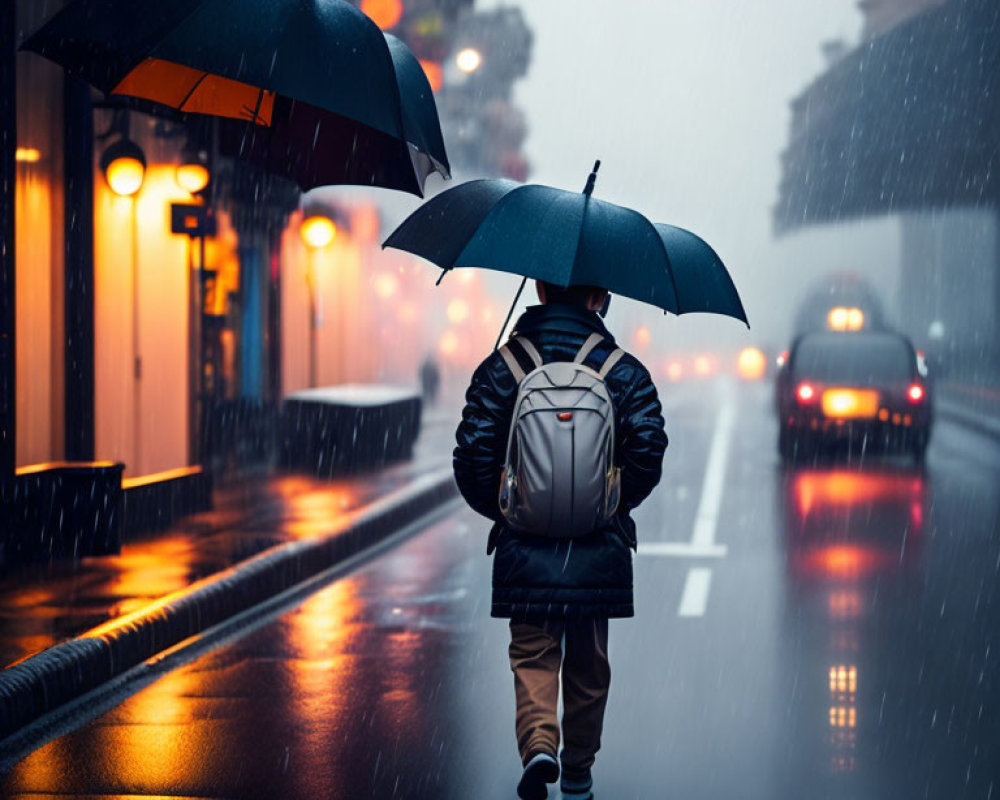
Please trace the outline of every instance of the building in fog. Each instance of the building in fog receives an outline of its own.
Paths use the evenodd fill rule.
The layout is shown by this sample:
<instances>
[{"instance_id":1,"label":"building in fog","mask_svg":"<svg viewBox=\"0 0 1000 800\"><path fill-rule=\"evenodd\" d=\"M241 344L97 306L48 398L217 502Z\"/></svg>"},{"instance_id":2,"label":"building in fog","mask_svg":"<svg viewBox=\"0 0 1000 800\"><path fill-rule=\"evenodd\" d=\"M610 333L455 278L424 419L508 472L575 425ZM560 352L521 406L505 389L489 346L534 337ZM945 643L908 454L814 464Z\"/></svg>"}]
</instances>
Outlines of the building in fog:
<instances>
[{"instance_id":1,"label":"building in fog","mask_svg":"<svg viewBox=\"0 0 1000 800\"><path fill-rule=\"evenodd\" d=\"M896 318L919 345L932 351L955 377L971 380L1000 366L1000 172L1000 103L996 97L1000 62L1000 5L991 0L866 0L859 5L865 15L863 41L853 50L835 48L828 53L829 68L793 100L788 147L782 157L783 175L774 220L778 232L886 216L897 222L891 228L899 258Z\"/></svg>"}]
</instances>

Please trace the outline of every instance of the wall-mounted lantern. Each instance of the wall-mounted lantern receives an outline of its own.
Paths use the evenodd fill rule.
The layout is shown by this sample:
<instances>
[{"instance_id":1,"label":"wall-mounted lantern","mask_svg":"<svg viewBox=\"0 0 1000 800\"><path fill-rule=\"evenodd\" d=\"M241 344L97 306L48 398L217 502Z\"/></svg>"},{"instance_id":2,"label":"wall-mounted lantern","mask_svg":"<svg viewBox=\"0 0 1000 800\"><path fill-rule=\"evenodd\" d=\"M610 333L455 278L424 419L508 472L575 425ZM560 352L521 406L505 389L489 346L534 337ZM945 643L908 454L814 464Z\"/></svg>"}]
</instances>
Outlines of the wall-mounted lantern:
<instances>
[{"instance_id":1,"label":"wall-mounted lantern","mask_svg":"<svg viewBox=\"0 0 1000 800\"><path fill-rule=\"evenodd\" d=\"M126 197L135 195L143 184L146 166L145 156L141 148L134 142L125 136L107 147L101 157L100 165L109 186L116 195Z\"/></svg>"},{"instance_id":2,"label":"wall-mounted lantern","mask_svg":"<svg viewBox=\"0 0 1000 800\"><path fill-rule=\"evenodd\" d=\"M206 151L184 151L181 162L175 169L175 181L179 187L193 195L198 194L205 190L211 179L211 175L208 165L208 155Z\"/></svg>"}]
</instances>

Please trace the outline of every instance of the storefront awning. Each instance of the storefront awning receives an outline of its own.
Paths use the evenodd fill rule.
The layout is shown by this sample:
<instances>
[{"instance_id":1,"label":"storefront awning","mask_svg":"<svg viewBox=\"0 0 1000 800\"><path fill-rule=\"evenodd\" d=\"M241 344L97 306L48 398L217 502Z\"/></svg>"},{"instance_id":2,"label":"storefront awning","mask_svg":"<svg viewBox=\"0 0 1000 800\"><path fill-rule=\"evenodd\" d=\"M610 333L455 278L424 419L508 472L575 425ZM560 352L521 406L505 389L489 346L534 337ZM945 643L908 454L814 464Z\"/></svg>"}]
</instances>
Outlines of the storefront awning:
<instances>
[{"instance_id":1,"label":"storefront awning","mask_svg":"<svg viewBox=\"0 0 1000 800\"><path fill-rule=\"evenodd\" d=\"M782 179L774 219L776 231L784 232L806 225L897 211L1000 203L1000 4L995 0L955 0L923 14L858 47L834 65L793 102L790 143L782 156Z\"/></svg>"}]
</instances>

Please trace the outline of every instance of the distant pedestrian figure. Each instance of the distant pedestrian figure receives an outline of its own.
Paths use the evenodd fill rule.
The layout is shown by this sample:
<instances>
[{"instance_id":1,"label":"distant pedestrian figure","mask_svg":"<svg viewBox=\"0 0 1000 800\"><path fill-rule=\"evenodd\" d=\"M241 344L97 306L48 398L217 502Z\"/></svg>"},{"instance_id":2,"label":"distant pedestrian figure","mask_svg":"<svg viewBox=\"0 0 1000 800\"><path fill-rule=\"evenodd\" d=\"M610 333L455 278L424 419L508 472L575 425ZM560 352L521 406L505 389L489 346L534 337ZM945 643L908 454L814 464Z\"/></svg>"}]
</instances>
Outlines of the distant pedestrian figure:
<instances>
[{"instance_id":1,"label":"distant pedestrian figure","mask_svg":"<svg viewBox=\"0 0 1000 800\"><path fill-rule=\"evenodd\" d=\"M440 385L440 371L436 361L432 354L428 354L423 360L420 366L419 373L422 395L424 401L431 405L436 403Z\"/></svg>"},{"instance_id":2,"label":"distant pedestrian figure","mask_svg":"<svg viewBox=\"0 0 1000 800\"><path fill-rule=\"evenodd\" d=\"M542 800L561 773L561 791L567 800L592 798L591 768L599 748L610 679L608 656L608 618L633 617L632 552L636 546L635 525L629 514L658 484L667 440L658 396L647 370L637 359L619 349L597 313L606 303L607 291L596 287L563 287L537 282L540 305L530 307L518 320L508 343L482 361L472 378L454 452L454 470L459 489L472 508L494 521L486 551L494 554L492 616L510 619L509 659L515 682L517 744L524 769L517 790L523 800ZM561 669L563 690L562 751L557 710ZM581 493L578 487L588 471L596 473L593 489ZM527 391L539 381L547 385L529 401ZM559 399L578 396L578 405L563 408ZM600 444L602 435L609 440L609 452ZM518 449L533 451L522 461Z\"/></svg>"}]
</instances>

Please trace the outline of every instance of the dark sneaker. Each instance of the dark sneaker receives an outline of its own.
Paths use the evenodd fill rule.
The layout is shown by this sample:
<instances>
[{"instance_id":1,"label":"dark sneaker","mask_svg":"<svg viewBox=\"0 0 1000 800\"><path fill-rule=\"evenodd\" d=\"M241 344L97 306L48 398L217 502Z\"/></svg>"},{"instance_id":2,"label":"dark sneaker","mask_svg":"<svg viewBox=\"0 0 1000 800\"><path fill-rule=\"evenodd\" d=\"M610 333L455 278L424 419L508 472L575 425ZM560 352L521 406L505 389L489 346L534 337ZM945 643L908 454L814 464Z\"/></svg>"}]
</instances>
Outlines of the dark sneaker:
<instances>
[{"instance_id":1,"label":"dark sneaker","mask_svg":"<svg viewBox=\"0 0 1000 800\"><path fill-rule=\"evenodd\" d=\"M563 800L592 800L594 796L592 790L593 782L590 769L578 771L571 771L563 770L560 786Z\"/></svg>"},{"instance_id":2,"label":"dark sneaker","mask_svg":"<svg viewBox=\"0 0 1000 800\"><path fill-rule=\"evenodd\" d=\"M553 783L559 779L559 766L555 757L546 753L539 753L531 758L526 765L517 787L517 795L524 800L545 800L548 793L546 784Z\"/></svg>"}]
</instances>

